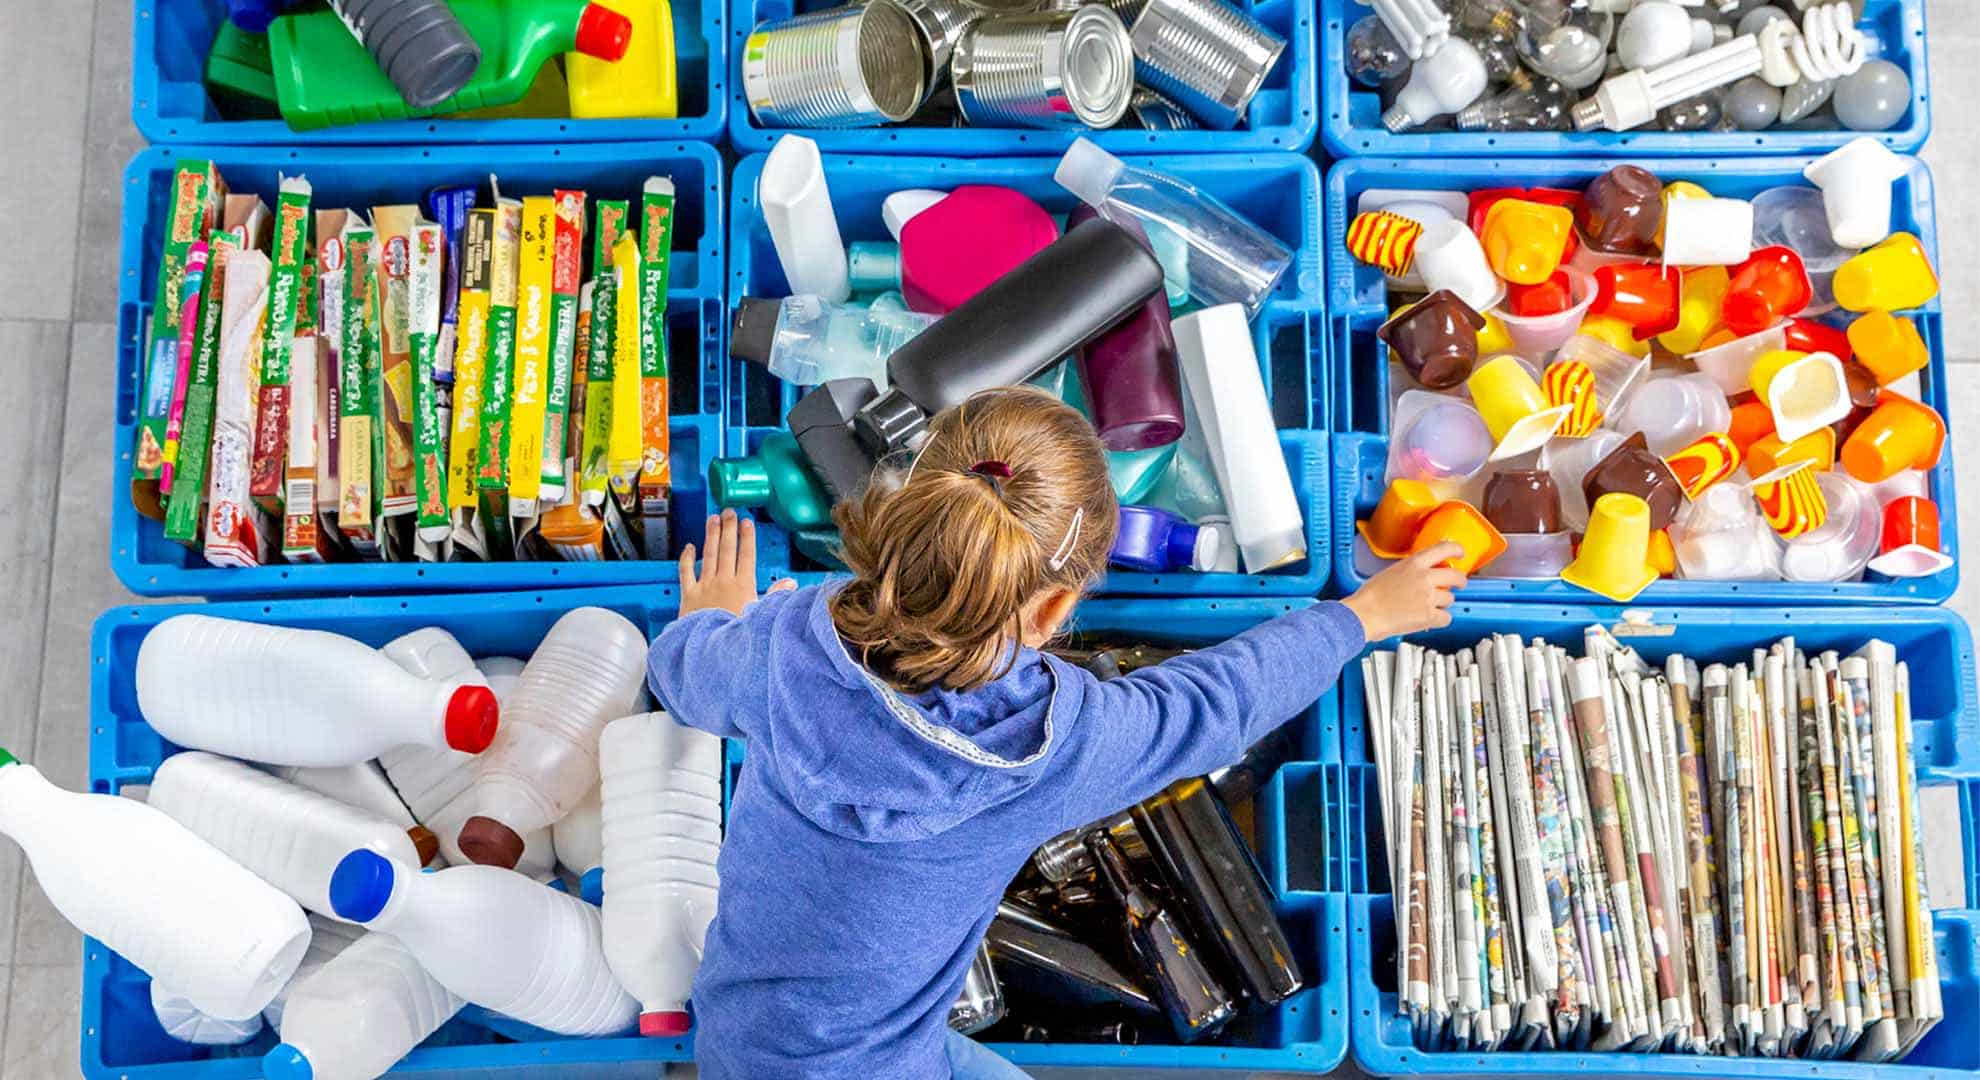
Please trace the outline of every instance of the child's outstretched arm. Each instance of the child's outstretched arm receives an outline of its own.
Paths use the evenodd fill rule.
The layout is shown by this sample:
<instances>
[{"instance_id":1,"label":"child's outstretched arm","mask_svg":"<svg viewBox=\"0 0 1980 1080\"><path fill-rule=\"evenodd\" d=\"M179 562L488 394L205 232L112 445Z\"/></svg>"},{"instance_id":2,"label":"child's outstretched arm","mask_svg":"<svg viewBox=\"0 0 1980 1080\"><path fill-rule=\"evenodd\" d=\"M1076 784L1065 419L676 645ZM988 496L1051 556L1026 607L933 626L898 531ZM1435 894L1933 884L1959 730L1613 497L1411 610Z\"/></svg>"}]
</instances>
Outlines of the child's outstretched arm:
<instances>
[{"instance_id":1,"label":"child's outstretched arm","mask_svg":"<svg viewBox=\"0 0 1980 1080\"><path fill-rule=\"evenodd\" d=\"M739 722L753 713L736 707L746 694L764 692L763 674L767 661L767 627L741 617L744 609L757 600L754 521L729 510L707 519L700 573L696 572L696 547L690 542L680 556L681 601L679 617L655 637L648 654L648 686L673 719L722 737L747 737ZM796 582L786 578L771 585L770 593L792 590Z\"/></svg>"},{"instance_id":2,"label":"child's outstretched arm","mask_svg":"<svg viewBox=\"0 0 1980 1080\"><path fill-rule=\"evenodd\" d=\"M1229 640L1098 685L1102 719L1087 745L1071 828L1146 797L1176 779L1205 773L1236 761L1247 747L1312 704L1336 682L1342 669L1372 640L1448 625L1452 590L1465 584L1464 574L1439 564L1462 553L1447 543L1396 563L1344 601L1323 603L1273 619Z\"/></svg>"}]
</instances>

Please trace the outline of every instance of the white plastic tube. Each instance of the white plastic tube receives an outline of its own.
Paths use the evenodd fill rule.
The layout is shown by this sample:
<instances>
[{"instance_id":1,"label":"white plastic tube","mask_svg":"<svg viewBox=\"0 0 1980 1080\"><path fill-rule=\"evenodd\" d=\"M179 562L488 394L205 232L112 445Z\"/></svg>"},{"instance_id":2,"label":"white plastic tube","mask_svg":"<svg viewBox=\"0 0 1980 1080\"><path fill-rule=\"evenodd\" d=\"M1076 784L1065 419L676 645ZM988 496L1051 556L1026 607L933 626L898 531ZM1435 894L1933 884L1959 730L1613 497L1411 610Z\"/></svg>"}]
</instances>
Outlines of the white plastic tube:
<instances>
[{"instance_id":1,"label":"white plastic tube","mask_svg":"<svg viewBox=\"0 0 1980 1080\"><path fill-rule=\"evenodd\" d=\"M1186 387L1194 402L1209 455L1231 517L1232 528L1246 573L1260 573L1306 558L1303 519L1279 443L1244 308L1236 303L1208 308L1174 320L1172 327Z\"/></svg>"},{"instance_id":2,"label":"white plastic tube","mask_svg":"<svg viewBox=\"0 0 1980 1080\"><path fill-rule=\"evenodd\" d=\"M843 302L851 296L847 254L833 208L819 149L812 139L787 133L776 142L764 163L758 184L758 199L792 294L813 293L833 302Z\"/></svg>"}]
</instances>

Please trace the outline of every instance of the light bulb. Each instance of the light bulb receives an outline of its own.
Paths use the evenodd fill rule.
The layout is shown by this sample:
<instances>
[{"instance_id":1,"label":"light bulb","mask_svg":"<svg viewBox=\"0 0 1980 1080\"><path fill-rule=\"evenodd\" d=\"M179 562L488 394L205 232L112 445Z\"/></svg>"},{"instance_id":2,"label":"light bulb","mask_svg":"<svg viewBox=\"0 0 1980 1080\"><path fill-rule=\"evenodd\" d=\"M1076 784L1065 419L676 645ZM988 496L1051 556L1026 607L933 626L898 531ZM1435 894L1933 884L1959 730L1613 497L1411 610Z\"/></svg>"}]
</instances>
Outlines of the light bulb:
<instances>
[{"instance_id":1,"label":"light bulb","mask_svg":"<svg viewBox=\"0 0 1980 1080\"><path fill-rule=\"evenodd\" d=\"M1529 87L1517 88L1459 111L1454 120L1459 130L1500 132L1519 131L1572 131L1570 111L1574 101L1574 95L1557 81L1543 78L1533 81Z\"/></svg>"},{"instance_id":2,"label":"light bulb","mask_svg":"<svg viewBox=\"0 0 1980 1080\"><path fill-rule=\"evenodd\" d=\"M1722 103L1725 115L1731 126L1738 130L1757 131L1770 127L1779 119L1783 92L1759 76L1748 76L1735 83L1724 92Z\"/></svg>"},{"instance_id":3,"label":"light bulb","mask_svg":"<svg viewBox=\"0 0 1980 1080\"><path fill-rule=\"evenodd\" d=\"M1614 31L1615 17L1610 14L1592 11L1579 0L1537 0L1527 8L1519 41L1520 57L1537 73L1557 80L1570 89L1583 89L1599 81L1606 69L1608 47Z\"/></svg>"},{"instance_id":4,"label":"light bulb","mask_svg":"<svg viewBox=\"0 0 1980 1080\"><path fill-rule=\"evenodd\" d=\"M1347 53L1346 64L1349 75L1363 86L1374 88L1407 74L1412 61L1379 17L1372 14L1359 19L1350 29L1346 41Z\"/></svg>"},{"instance_id":5,"label":"light bulb","mask_svg":"<svg viewBox=\"0 0 1980 1080\"><path fill-rule=\"evenodd\" d=\"M1784 92L1779 123L1784 126L1798 123L1816 112L1829 102L1836 88L1838 80L1818 81L1801 80L1786 88Z\"/></svg>"},{"instance_id":6,"label":"light bulb","mask_svg":"<svg viewBox=\"0 0 1980 1080\"><path fill-rule=\"evenodd\" d=\"M1454 0L1448 5L1455 29L1462 31L1475 42L1482 36L1492 40L1510 42L1516 40L1521 28L1521 16L1516 7L1508 0Z\"/></svg>"},{"instance_id":7,"label":"light bulb","mask_svg":"<svg viewBox=\"0 0 1980 1080\"><path fill-rule=\"evenodd\" d=\"M1665 131L1678 132L1698 132L1718 129L1723 116L1719 91L1708 91L1701 94L1678 101L1660 110L1657 116L1658 125Z\"/></svg>"},{"instance_id":8,"label":"light bulb","mask_svg":"<svg viewBox=\"0 0 1980 1080\"><path fill-rule=\"evenodd\" d=\"M1635 69L1604 81L1595 96L1574 106L1573 117L1577 130L1586 131L1601 127L1611 131L1627 131L1649 122L1660 109L1760 72L1763 60L1757 38L1748 34L1651 70Z\"/></svg>"},{"instance_id":9,"label":"light bulb","mask_svg":"<svg viewBox=\"0 0 1980 1080\"><path fill-rule=\"evenodd\" d=\"M1411 59L1418 60L1434 55L1442 46L1450 31L1450 18L1434 0L1367 0Z\"/></svg>"},{"instance_id":10,"label":"light bulb","mask_svg":"<svg viewBox=\"0 0 1980 1080\"><path fill-rule=\"evenodd\" d=\"M1400 132L1470 105L1481 97L1487 85L1486 68L1476 49L1461 38L1449 38L1436 53L1416 63L1408 83L1381 119L1390 133Z\"/></svg>"},{"instance_id":11,"label":"light bulb","mask_svg":"<svg viewBox=\"0 0 1980 1080\"><path fill-rule=\"evenodd\" d=\"M1834 97L1835 111L1843 126L1856 131L1883 131L1893 126L1908 112L1912 90L1910 81L1903 69L1888 61L1878 60L1866 64L1857 72L1839 80Z\"/></svg>"},{"instance_id":12,"label":"light bulb","mask_svg":"<svg viewBox=\"0 0 1980 1080\"><path fill-rule=\"evenodd\" d=\"M1645 0L1623 17L1616 31L1615 52L1625 69L1653 68L1714 45L1720 30L1731 36L1729 31L1701 18L1692 18L1686 9L1671 0Z\"/></svg>"}]
</instances>

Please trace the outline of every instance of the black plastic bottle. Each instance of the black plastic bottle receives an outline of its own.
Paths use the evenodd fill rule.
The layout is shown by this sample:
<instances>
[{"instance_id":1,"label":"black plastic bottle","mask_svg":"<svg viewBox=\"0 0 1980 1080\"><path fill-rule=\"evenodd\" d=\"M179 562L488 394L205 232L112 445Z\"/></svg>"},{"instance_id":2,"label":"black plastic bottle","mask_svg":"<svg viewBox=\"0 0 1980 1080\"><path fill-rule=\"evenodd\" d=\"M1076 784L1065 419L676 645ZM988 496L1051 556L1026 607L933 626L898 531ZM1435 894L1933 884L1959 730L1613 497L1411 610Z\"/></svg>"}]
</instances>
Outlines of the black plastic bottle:
<instances>
[{"instance_id":1,"label":"black plastic bottle","mask_svg":"<svg viewBox=\"0 0 1980 1080\"><path fill-rule=\"evenodd\" d=\"M787 413L787 425L834 503L857 495L864 487L877 461L854 435L851 425L854 416L879 394L872 382L861 377L830 380L808 391Z\"/></svg>"},{"instance_id":2,"label":"black plastic bottle","mask_svg":"<svg viewBox=\"0 0 1980 1080\"><path fill-rule=\"evenodd\" d=\"M861 439L878 456L911 447L925 428L928 416L958 404L980 390L1023 383L1136 311L1163 287L1163 270L1147 246L1127 230L1102 218L1079 224L896 350L888 360L890 389L860 411L855 426Z\"/></svg>"},{"instance_id":3,"label":"black plastic bottle","mask_svg":"<svg viewBox=\"0 0 1980 1080\"><path fill-rule=\"evenodd\" d=\"M1203 950L1187 935L1177 917L1160 907L1129 872L1126 859L1108 832L1096 829L1085 838L1103 878L1120 906L1127 942L1163 1007L1179 1040L1189 1043L1217 1032L1235 1012L1233 999L1204 962Z\"/></svg>"}]
</instances>

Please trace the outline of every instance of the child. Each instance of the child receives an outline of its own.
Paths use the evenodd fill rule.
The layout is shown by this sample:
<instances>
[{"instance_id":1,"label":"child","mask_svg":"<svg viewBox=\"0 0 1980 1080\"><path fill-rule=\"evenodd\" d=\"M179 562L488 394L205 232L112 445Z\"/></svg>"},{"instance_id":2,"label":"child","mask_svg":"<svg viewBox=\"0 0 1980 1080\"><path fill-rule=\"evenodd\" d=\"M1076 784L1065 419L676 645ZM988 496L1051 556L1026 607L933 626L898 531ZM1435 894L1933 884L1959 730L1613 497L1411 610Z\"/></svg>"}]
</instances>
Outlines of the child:
<instances>
[{"instance_id":1,"label":"child","mask_svg":"<svg viewBox=\"0 0 1980 1080\"><path fill-rule=\"evenodd\" d=\"M922 450L899 487L872 489L837 512L850 580L792 592L787 580L756 598L754 526L730 512L709 520L699 578L692 545L681 555L682 615L653 642L649 685L676 720L748 744L720 858L721 896L693 993L700 1074L707 1080L994 1078L1025 1074L945 1023L1003 890L1041 842L1147 797L1173 781L1234 763L1250 744L1313 704L1368 641L1443 625L1460 573L1437 565L1459 552L1448 544L1396 565L1344 602L1326 602L1275 619L1222 643L1110 682L1037 650L1060 633L1108 559L1118 515L1102 446L1081 414L1034 389L984 392L933 419Z\"/></svg>"}]
</instances>

